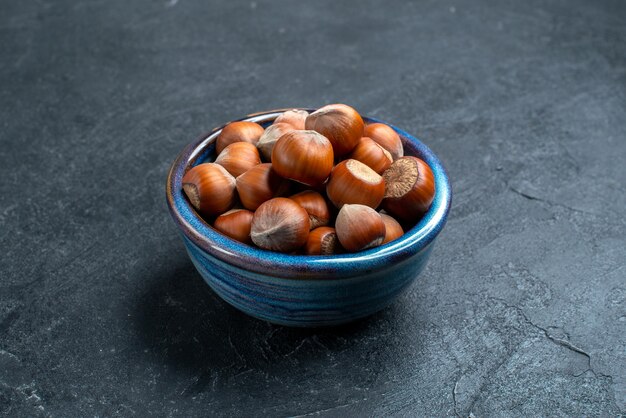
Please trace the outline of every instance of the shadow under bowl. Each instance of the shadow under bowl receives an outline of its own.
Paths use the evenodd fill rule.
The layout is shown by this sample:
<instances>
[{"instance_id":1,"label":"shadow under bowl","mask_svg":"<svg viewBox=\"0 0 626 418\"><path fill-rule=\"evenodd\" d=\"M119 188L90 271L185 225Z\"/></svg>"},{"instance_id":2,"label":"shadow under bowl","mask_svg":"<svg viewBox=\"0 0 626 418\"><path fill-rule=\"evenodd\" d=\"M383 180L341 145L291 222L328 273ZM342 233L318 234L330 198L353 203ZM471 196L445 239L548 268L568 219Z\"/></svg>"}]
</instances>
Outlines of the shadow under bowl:
<instances>
[{"instance_id":1,"label":"shadow under bowl","mask_svg":"<svg viewBox=\"0 0 626 418\"><path fill-rule=\"evenodd\" d=\"M451 203L451 188L446 172L434 153L419 140L400 129L389 124L402 138L405 154L419 157L430 166L434 174L436 190L432 206L419 222L398 239L379 247L355 253L327 256L290 255L258 249L238 242L219 233L200 217L189 203L182 190L182 178L188 169L198 164L211 161L215 151L215 140L224 125L199 138L187 146L173 162L167 178L166 194L169 210L182 235L188 253L195 267L210 287L229 304L254 317L274 323L288 326L313 327L344 324L373 314L388 306L415 280L426 265L435 240L445 224ZM267 126L286 109L253 114L241 119ZM366 123L383 122L372 118L362 117Z\"/></svg>"}]
</instances>

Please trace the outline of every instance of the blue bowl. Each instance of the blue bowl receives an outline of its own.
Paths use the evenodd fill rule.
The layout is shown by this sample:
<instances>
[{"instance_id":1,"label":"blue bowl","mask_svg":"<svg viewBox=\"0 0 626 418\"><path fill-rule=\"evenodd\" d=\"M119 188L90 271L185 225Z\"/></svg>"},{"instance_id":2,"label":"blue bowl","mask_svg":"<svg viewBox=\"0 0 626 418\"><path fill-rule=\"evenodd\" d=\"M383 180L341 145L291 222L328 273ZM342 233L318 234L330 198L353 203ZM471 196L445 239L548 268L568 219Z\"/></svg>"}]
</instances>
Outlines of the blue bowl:
<instances>
[{"instance_id":1,"label":"blue bowl","mask_svg":"<svg viewBox=\"0 0 626 418\"><path fill-rule=\"evenodd\" d=\"M215 140L223 125L187 146L175 160L168 174L166 189L167 201L171 215L180 229L188 253L193 263L208 285L224 300L238 309L254 317L281 325L303 327L313 327L343 324L368 316L388 306L415 280L426 265L436 237L445 224L451 203L451 188L445 171L437 157L419 140L398 128L392 127L401 137L406 155L414 155L425 161L432 169L435 178L436 192L431 208L420 221L400 238L382 246L356 253L327 256L290 255L267 251L242 244L219 233L198 216L182 192L182 178L188 168L212 160L215 150ZM284 109L250 115L241 119L269 125ZM365 122L382 122L371 118L364 117Z\"/></svg>"}]
</instances>

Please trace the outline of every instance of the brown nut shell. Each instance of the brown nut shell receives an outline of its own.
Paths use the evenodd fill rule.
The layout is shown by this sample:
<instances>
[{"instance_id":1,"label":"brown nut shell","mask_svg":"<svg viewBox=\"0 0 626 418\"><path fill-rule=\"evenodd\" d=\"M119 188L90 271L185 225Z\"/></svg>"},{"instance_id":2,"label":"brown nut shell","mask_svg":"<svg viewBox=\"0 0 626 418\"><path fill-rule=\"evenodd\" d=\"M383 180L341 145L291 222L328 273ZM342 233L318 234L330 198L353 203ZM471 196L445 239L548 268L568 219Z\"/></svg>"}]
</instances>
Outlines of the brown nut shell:
<instances>
[{"instance_id":1,"label":"brown nut shell","mask_svg":"<svg viewBox=\"0 0 626 418\"><path fill-rule=\"evenodd\" d=\"M261 136L257 144L257 148L265 160L269 162L271 161L272 152L276 142L282 135L290 131L294 130L293 126L289 124L285 123L275 123L264 130L264 132Z\"/></svg>"},{"instance_id":2,"label":"brown nut shell","mask_svg":"<svg viewBox=\"0 0 626 418\"><path fill-rule=\"evenodd\" d=\"M272 154L272 162L274 170L283 177L311 186L320 185L327 179L332 169L334 160L332 145L326 137L314 131L300 131L294 130L282 135L275 144Z\"/></svg>"},{"instance_id":3,"label":"brown nut shell","mask_svg":"<svg viewBox=\"0 0 626 418\"><path fill-rule=\"evenodd\" d=\"M411 156L406 156L395 161L392 165L383 175L386 184L385 197L382 207L389 213L401 221L410 222L415 222L428 210L433 200L435 192L435 186L434 177L431 169L425 162L418 158Z\"/></svg>"},{"instance_id":4,"label":"brown nut shell","mask_svg":"<svg viewBox=\"0 0 626 418\"><path fill-rule=\"evenodd\" d=\"M307 111L299 109L292 109L284 112L275 119L274 124L285 123L291 125L294 129L299 130L305 130L305 120L309 114Z\"/></svg>"},{"instance_id":5,"label":"brown nut shell","mask_svg":"<svg viewBox=\"0 0 626 418\"><path fill-rule=\"evenodd\" d=\"M273 169L271 163L262 163L251 168L251 169L237 177L236 182L236 186L240 201L245 208L253 211L266 201L289 192L290 186L289 181L278 175Z\"/></svg>"},{"instance_id":6,"label":"brown nut shell","mask_svg":"<svg viewBox=\"0 0 626 418\"><path fill-rule=\"evenodd\" d=\"M237 121L230 123L223 128L216 140L216 152L218 156L223 150L225 148L232 143L239 142L247 142L256 145L261 135L263 134L264 130L262 126L256 123L247 121Z\"/></svg>"},{"instance_id":7,"label":"brown nut shell","mask_svg":"<svg viewBox=\"0 0 626 418\"><path fill-rule=\"evenodd\" d=\"M283 252L290 252L296 250L305 244L309 235L310 223L308 213L298 204L291 199L278 197L267 201L260 205L254 214L251 230L251 240L258 246L264 249Z\"/></svg>"},{"instance_id":8,"label":"brown nut shell","mask_svg":"<svg viewBox=\"0 0 626 418\"><path fill-rule=\"evenodd\" d=\"M244 142L236 142L227 146L218 156L214 162L224 167L233 177L237 177L257 165L261 163L260 156L256 146L250 143Z\"/></svg>"},{"instance_id":9,"label":"brown nut shell","mask_svg":"<svg viewBox=\"0 0 626 418\"><path fill-rule=\"evenodd\" d=\"M327 195L333 204L339 209L346 204L360 204L375 208L379 206L385 194L385 184L382 177L366 165L356 160L350 159L343 161L335 166L332 172L326 188Z\"/></svg>"},{"instance_id":10,"label":"brown nut shell","mask_svg":"<svg viewBox=\"0 0 626 418\"><path fill-rule=\"evenodd\" d=\"M337 236L342 246L349 251L358 251L375 247L381 245L385 237L385 225L380 214L368 206L356 204L345 204L339 212L335 225Z\"/></svg>"},{"instance_id":11,"label":"brown nut shell","mask_svg":"<svg viewBox=\"0 0 626 418\"><path fill-rule=\"evenodd\" d=\"M359 140L363 135L364 127L364 123L358 112L352 107L342 104L332 104L323 107L312 113L306 118L305 125L306 129L316 131L328 138L332 145L335 156L340 157L349 153L357 144Z\"/></svg>"},{"instance_id":12,"label":"brown nut shell","mask_svg":"<svg viewBox=\"0 0 626 418\"><path fill-rule=\"evenodd\" d=\"M182 183L183 189L192 204L201 215L208 216L212 216L220 214L231 208L234 204L236 199L235 186L235 178L220 165L212 163L203 163L192 168L183 176Z\"/></svg>"},{"instance_id":13,"label":"brown nut shell","mask_svg":"<svg viewBox=\"0 0 626 418\"><path fill-rule=\"evenodd\" d=\"M400 237L404 234L404 230L397 220L388 214L380 213L382 219L385 224L386 231L384 240L383 240L382 244L385 244L396 239Z\"/></svg>"},{"instance_id":14,"label":"brown nut shell","mask_svg":"<svg viewBox=\"0 0 626 418\"><path fill-rule=\"evenodd\" d=\"M365 126L364 132L364 136L369 137L388 151L391 155L394 161L402 157L404 153L402 142L398 134L389 126L382 123L372 123Z\"/></svg>"},{"instance_id":15,"label":"brown nut shell","mask_svg":"<svg viewBox=\"0 0 626 418\"><path fill-rule=\"evenodd\" d=\"M305 254L310 255L332 255L341 252L341 246L338 240L335 228L325 226L321 226L312 230L309 235L306 243L304 249Z\"/></svg>"},{"instance_id":16,"label":"brown nut shell","mask_svg":"<svg viewBox=\"0 0 626 418\"><path fill-rule=\"evenodd\" d=\"M250 236L251 227L253 216L253 212L245 209L233 209L217 217L213 225L215 229L227 236L243 243L249 244L252 242Z\"/></svg>"},{"instance_id":17,"label":"brown nut shell","mask_svg":"<svg viewBox=\"0 0 626 418\"><path fill-rule=\"evenodd\" d=\"M301 206L308 212L311 224L310 228L314 229L328 224L330 217L330 212L325 198L318 192L311 190L307 190L289 197Z\"/></svg>"},{"instance_id":18,"label":"brown nut shell","mask_svg":"<svg viewBox=\"0 0 626 418\"><path fill-rule=\"evenodd\" d=\"M368 137L362 137L359 141L357 145L350 154L348 158L358 160L371 168L379 174L382 174L386 169L390 167L393 162L393 159L390 153L384 148L370 138Z\"/></svg>"}]
</instances>

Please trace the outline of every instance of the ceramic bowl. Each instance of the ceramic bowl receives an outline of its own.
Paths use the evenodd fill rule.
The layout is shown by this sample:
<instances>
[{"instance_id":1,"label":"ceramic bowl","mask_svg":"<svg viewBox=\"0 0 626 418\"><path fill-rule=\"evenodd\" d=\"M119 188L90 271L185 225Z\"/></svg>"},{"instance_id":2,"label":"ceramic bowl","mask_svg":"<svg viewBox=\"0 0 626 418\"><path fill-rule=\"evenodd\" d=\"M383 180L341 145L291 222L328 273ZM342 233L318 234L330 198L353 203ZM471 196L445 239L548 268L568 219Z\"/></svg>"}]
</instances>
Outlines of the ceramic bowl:
<instances>
[{"instance_id":1,"label":"ceramic bowl","mask_svg":"<svg viewBox=\"0 0 626 418\"><path fill-rule=\"evenodd\" d=\"M436 238L445 224L451 201L451 188L445 171L437 157L419 140L402 130L392 126L401 137L406 155L414 155L428 163L434 173L436 192L431 208L417 224L400 238L382 246L356 253L327 256L290 255L267 251L242 244L219 233L198 216L182 192L182 177L189 168L201 163L212 161L215 150L215 139L221 131L222 125L188 145L173 162L167 178L166 193L169 210L180 231L189 256L200 274L211 288L228 303L251 316L274 323L288 326L311 327L343 324L368 316L390 305L418 276L426 264ZM250 115L242 119L268 126L284 109ZM375 119L364 117L365 122L382 122Z\"/></svg>"}]
</instances>

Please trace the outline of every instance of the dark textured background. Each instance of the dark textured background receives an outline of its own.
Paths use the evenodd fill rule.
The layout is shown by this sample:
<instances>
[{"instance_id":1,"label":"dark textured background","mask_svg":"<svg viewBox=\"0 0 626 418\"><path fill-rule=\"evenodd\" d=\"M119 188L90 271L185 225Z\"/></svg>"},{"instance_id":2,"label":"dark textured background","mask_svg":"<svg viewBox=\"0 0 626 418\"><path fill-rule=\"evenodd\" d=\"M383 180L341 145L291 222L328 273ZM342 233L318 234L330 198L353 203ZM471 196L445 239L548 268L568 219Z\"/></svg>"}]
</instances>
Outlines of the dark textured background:
<instances>
[{"instance_id":1,"label":"dark textured background","mask_svg":"<svg viewBox=\"0 0 626 418\"><path fill-rule=\"evenodd\" d=\"M55 416L346 415L515 416L543 414L569 416L618 416L626 411L626 3L618 1L380 2L201 1L48 1L0 2L0 416ZM317 106L337 101L352 104L362 113L387 120L421 137L442 159L450 174L455 194L451 216L422 278L393 307L353 326L315 331L286 329L251 319L222 303L206 286L189 261L164 204L164 184L168 166L184 145L209 128L251 112L289 106Z\"/></svg>"}]
</instances>

